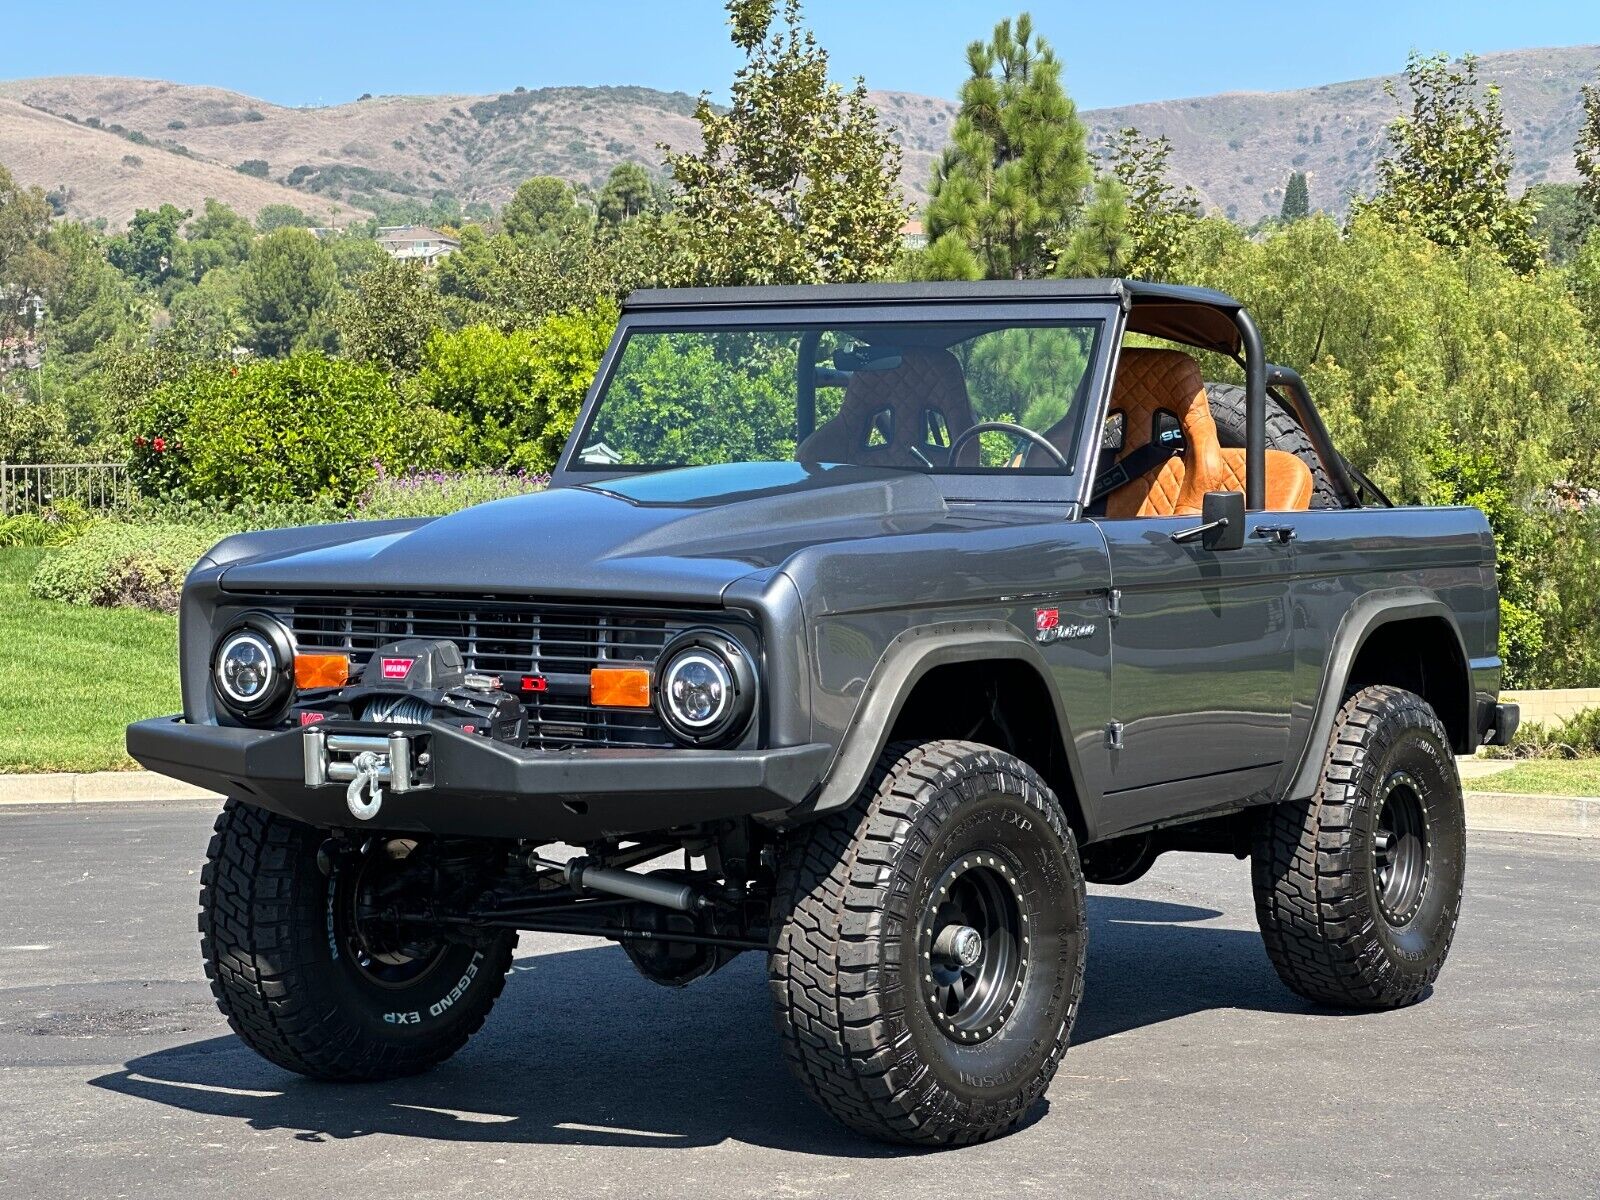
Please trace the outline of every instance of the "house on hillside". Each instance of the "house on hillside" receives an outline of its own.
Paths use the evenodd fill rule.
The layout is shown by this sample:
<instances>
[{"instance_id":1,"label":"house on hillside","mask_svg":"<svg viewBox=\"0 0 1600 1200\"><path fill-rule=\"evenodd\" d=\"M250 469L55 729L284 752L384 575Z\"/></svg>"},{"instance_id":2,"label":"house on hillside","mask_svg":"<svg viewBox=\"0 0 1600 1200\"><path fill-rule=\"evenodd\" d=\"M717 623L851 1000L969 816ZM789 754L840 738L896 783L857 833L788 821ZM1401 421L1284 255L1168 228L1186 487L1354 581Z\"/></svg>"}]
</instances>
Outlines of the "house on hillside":
<instances>
[{"instance_id":1,"label":"house on hillside","mask_svg":"<svg viewBox=\"0 0 1600 1200\"><path fill-rule=\"evenodd\" d=\"M378 245L394 258L406 261L420 261L426 266L433 266L440 259L459 249L459 241L427 226L408 225L393 227L380 227L377 234Z\"/></svg>"},{"instance_id":2,"label":"house on hillside","mask_svg":"<svg viewBox=\"0 0 1600 1200\"><path fill-rule=\"evenodd\" d=\"M922 219L913 217L907 220L901 230L901 239L904 246L911 249L921 249L926 247L928 241Z\"/></svg>"}]
</instances>

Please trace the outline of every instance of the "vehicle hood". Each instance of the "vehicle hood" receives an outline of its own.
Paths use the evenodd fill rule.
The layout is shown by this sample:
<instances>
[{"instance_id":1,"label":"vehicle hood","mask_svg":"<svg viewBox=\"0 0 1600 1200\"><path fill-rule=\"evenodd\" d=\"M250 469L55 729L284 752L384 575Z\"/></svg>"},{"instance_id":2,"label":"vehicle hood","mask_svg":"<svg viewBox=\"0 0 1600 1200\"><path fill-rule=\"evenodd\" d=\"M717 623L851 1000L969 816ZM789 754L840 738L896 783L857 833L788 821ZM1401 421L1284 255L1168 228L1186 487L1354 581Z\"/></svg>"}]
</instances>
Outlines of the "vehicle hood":
<instances>
[{"instance_id":1,"label":"vehicle hood","mask_svg":"<svg viewBox=\"0 0 1600 1200\"><path fill-rule=\"evenodd\" d=\"M685 603L717 603L730 583L749 575L774 571L797 551L819 543L911 532L942 520L948 510L934 482L921 474L856 467L771 463L688 468L561 487L477 506L409 528L355 537L329 545L325 529L316 543L250 558L226 567L220 585L230 592L351 592L529 594L576 599L598 597Z\"/></svg>"}]
</instances>

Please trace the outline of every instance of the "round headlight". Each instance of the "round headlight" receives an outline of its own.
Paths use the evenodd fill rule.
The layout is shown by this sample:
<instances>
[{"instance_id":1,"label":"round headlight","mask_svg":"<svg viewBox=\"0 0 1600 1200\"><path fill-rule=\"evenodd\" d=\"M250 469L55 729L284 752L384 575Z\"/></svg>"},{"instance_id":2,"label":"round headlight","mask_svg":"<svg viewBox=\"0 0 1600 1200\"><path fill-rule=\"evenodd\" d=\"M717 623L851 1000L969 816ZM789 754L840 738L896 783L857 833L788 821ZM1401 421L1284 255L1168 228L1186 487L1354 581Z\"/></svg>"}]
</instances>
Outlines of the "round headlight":
<instances>
[{"instance_id":1,"label":"round headlight","mask_svg":"<svg viewBox=\"0 0 1600 1200\"><path fill-rule=\"evenodd\" d=\"M666 726L680 740L696 746L730 741L745 730L754 706L754 671L748 655L736 641L713 630L692 630L674 639L663 652L657 687L657 708Z\"/></svg>"},{"instance_id":2,"label":"round headlight","mask_svg":"<svg viewBox=\"0 0 1600 1200\"><path fill-rule=\"evenodd\" d=\"M231 625L218 640L212 659L212 680L217 694L229 711L240 717L258 717L276 713L291 692L293 664L293 642L287 630L269 614L253 613L242 617Z\"/></svg>"}]
</instances>

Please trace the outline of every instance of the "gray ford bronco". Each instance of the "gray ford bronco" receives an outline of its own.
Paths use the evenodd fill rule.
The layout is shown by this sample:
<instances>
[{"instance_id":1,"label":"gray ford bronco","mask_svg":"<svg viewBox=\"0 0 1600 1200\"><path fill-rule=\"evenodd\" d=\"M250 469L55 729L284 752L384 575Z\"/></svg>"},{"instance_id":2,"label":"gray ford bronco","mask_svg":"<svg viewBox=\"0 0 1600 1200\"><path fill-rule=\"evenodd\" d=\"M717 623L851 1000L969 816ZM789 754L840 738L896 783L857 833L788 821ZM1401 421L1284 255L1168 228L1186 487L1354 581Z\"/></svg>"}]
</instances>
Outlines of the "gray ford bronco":
<instances>
[{"instance_id":1,"label":"gray ford bronco","mask_svg":"<svg viewBox=\"0 0 1600 1200\"><path fill-rule=\"evenodd\" d=\"M1439 974L1458 918L1466 841L1455 755L1510 737L1518 713L1498 700L1497 593L1491 532L1477 509L1395 507L1338 453L1297 374L1267 361L1257 329L1239 303L1215 292L1118 280L648 291L631 297L547 491L439 517L257 532L225 539L190 574L181 599L182 714L132 725L128 749L146 767L227 794L201 882L201 946L216 999L240 1037L275 1064L324 1080L371 1080L422 1071L460 1050L500 994L520 929L610 938L650 980L677 987L761 951L787 1061L811 1096L851 1128L879 1138L929 1145L983 1140L1013 1129L1044 1092L1067 1048L1084 981L1086 885L1132 882L1168 849L1249 857L1264 946L1286 986L1318 1004L1381 1010L1418 1001ZM1231 359L1243 385L1202 381Z\"/></svg>"}]
</instances>

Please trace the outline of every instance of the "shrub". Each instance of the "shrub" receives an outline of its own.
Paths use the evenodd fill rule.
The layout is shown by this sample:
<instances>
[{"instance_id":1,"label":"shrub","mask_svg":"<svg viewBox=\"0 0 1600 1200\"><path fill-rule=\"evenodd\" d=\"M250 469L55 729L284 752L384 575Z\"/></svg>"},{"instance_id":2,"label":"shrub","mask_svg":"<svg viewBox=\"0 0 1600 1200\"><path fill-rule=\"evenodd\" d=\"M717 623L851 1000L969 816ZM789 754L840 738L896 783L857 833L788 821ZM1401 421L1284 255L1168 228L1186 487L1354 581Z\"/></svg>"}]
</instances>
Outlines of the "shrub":
<instances>
[{"instance_id":1,"label":"shrub","mask_svg":"<svg viewBox=\"0 0 1600 1200\"><path fill-rule=\"evenodd\" d=\"M183 581L191 567L218 539L210 532L189 526L156 524L133 525L115 521L94 522L80 537L47 555L30 581L30 591L37 597L100 607L139 607L175 613Z\"/></svg>"},{"instance_id":2,"label":"shrub","mask_svg":"<svg viewBox=\"0 0 1600 1200\"><path fill-rule=\"evenodd\" d=\"M355 515L362 519L382 519L444 515L478 504L540 490L548 485L549 475L502 471L435 472L411 472L396 476L381 475L357 502Z\"/></svg>"},{"instance_id":3,"label":"shrub","mask_svg":"<svg viewBox=\"0 0 1600 1200\"><path fill-rule=\"evenodd\" d=\"M89 523L89 512L82 504L72 500L63 500L35 511L20 513L0 522L0 548L29 547L53 547L62 545L76 537Z\"/></svg>"},{"instance_id":4,"label":"shrub","mask_svg":"<svg viewBox=\"0 0 1600 1200\"><path fill-rule=\"evenodd\" d=\"M553 466L570 431L616 320L616 309L608 303L593 308L549 316L532 329L501 332L485 325L470 326L457 332L437 332L428 340L416 386L419 395L435 408L462 419L465 457L470 465L545 473Z\"/></svg>"},{"instance_id":5,"label":"shrub","mask_svg":"<svg viewBox=\"0 0 1600 1200\"><path fill-rule=\"evenodd\" d=\"M144 493L224 502L279 503L307 500L347 505L373 482L379 461L397 469L448 465L459 443L456 422L428 406L399 397L378 368L306 352L281 360L260 361L237 367L205 364L155 389L135 414L131 472Z\"/></svg>"},{"instance_id":6,"label":"shrub","mask_svg":"<svg viewBox=\"0 0 1600 1200\"><path fill-rule=\"evenodd\" d=\"M1600 707L1580 710L1569 718L1548 725L1532 722L1521 724L1509 747L1489 747L1486 753L1492 758L1586 758L1600 756Z\"/></svg>"}]
</instances>

